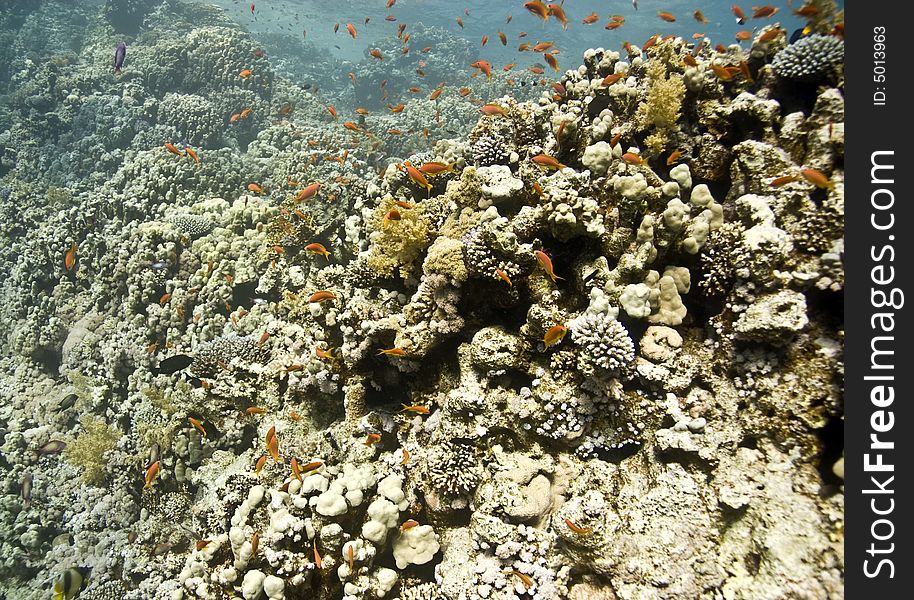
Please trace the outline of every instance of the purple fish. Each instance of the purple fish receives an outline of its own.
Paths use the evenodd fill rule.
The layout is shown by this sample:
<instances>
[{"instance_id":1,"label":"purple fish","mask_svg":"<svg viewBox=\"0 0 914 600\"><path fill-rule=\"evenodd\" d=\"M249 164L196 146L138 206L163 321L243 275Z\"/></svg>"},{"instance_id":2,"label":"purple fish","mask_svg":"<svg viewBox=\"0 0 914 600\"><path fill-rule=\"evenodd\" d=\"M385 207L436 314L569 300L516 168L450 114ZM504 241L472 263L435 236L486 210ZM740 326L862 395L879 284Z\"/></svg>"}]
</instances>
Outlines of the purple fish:
<instances>
[{"instance_id":1,"label":"purple fish","mask_svg":"<svg viewBox=\"0 0 914 600\"><path fill-rule=\"evenodd\" d=\"M126 44L122 41L117 43L116 48L114 60L114 74L121 74L121 68L123 67L126 55Z\"/></svg>"}]
</instances>

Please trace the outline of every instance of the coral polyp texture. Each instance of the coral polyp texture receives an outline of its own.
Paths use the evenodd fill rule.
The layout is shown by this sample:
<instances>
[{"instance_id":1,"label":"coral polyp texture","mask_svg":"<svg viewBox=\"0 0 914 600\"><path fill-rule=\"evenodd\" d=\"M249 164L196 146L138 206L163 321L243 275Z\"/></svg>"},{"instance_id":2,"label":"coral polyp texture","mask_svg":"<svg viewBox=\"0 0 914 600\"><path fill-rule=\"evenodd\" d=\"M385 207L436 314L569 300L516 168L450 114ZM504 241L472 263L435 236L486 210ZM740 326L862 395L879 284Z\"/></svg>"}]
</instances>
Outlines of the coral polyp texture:
<instances>
[{"instance_id":1,"label":"coral polyp texture","mask_svg":"<svg viewBox=\"0 0 914 600\"><path fill-rule=\"evenodd\" d=\"M840 598L843 594L843 317L844 123L842 14L822 0L808 30L793 36L774 20L729 46L676 29L615 51L592 43L579 62L565 51L560 4L550 4L551 19L478 8L456 19L380 3L363 21L328 15L294 22L261 4L108 0L97 14L60 2L13 2L0 18L0 230L6 250L0 257L0 485L0 596L11 599L234 600L492 600ZM116 75L111 58L124 35L127 55ZM569 31L605 31L569 14Z\"/></svg>"}]
</instances>

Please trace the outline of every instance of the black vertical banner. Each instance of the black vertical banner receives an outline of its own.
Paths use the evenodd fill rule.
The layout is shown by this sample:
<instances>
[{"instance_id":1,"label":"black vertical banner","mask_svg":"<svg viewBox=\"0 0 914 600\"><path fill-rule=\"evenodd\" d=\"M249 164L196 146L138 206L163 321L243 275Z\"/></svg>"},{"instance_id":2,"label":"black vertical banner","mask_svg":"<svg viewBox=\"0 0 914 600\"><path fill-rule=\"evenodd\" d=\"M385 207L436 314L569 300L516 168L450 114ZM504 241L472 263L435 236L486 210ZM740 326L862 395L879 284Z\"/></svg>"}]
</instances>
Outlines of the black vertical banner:
<instances>
[{"instance_id":1,"label":"black vertical banner","mask_svg":"<svg viewBox=\"0 0 914 600\"><path fill-rule=\"evenodd\" d=\"M914 537L911 527L913 469L911 448L914 420L908 399L914 368L905 349L909 343L912 264L914 260L914 240L910 228L914 225L906 179L911 176L909 125L914 107L908 95L911 58L907 46L911 36L909 3L854 1L847 5L845 170L846 226L846 370L845 409L846 589L848 598L910 598L914 576L911 547Z\"/></svg>"}]
</instances>

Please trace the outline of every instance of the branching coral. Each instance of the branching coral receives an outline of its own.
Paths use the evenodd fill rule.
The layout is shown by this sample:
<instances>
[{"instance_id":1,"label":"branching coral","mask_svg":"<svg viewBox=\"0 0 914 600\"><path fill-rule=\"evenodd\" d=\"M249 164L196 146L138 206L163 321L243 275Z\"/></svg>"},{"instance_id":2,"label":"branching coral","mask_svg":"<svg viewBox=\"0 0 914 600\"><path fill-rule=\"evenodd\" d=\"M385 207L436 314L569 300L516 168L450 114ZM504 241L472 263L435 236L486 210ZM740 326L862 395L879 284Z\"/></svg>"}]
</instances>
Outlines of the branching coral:
<instances>
[{"instance_id":1,"label":"branching coral","mask_svg":"<svg viewBox=\"0 0 914 600\"><path fill-rule=\"evenodd\" d=\"M653 131L645 141L649 154L656 155L662 153L666 147L669 137L674 131L680 116L680 112L685 92L685 86L680 75L668 74L662 62L651 60L647 67L647 75L649 83L646 99L638 107L636 116L639 127L643 130L652 129Z\"/></svg>"},{"instance_id":2,"label":"branching coral","mask_svg":"<svg viewBox=\"0 0 914 600\"><path fill-rule=\"evenodd\" d=\"M82 477L87 483L98 484L103 481L107 464L106 453L114 449L121 436L121 432L116 427L108 425L102 420L89 414L80 419L83 429L81 434L67 446L64 452L64 458L72 464L82 469Z\"/></svg>"}]
</instances>

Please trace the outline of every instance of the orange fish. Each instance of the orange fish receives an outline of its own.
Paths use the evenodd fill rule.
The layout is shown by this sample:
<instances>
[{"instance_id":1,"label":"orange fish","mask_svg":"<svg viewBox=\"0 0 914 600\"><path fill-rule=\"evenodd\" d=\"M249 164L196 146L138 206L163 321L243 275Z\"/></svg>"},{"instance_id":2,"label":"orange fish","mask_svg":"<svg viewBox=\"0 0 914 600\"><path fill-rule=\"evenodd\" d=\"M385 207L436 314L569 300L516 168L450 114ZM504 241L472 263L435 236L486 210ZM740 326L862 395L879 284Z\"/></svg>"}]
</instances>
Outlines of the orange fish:
<instances>
[{"instance_id":1,"label":"orange fish","mask_svg":"<svg viewBox=\"0 0 914 600\"><path fill-rule=\"evenodd\" d=\"M295 198L295 202L301 202L308 199L312 198L317 194L319 190L322 185L320 182L316 182L307 186L298 193Z\"/></svg>"},{"instance_id":2,"label":"orange fish","mask_svg":"<svg viewBox=\"0 0 914 600\"><path fill-rule=\"evenodd\" d=\"M64 261L65 267L68 272L72 270L74 266L76 261L77 249L77 245L74 242L69 249L65 254Z\"/></svg>"},{"instance_id":3,"label":"orange fish","mask_svg":"<svg viewBox=\"0 0 914 600\"><path fill-rule=\"evenodd\" d=\"M314 561L315 564L318 570L322 568L322 563L320 554L318 552L316 544L316 536L313 541Z\"/></svg>"},{"instance_id":4,"label":"orange fish","mask_svg":"<svg viewBox=\"0 0 914 600\"><path fill-rule=\"evenodd\" d=\"M372 49L370 50L369 51L369 55L377 59L382 60L383 60L383 56L380 51L379 49Z\"/></svg>"},{"instance_id":5,"label":"orange fish","mask_svg":"<svg viewBox=\"0 0 914 600\"><path fill-rule=\"evenodd\" d=\"M795 15L803 17L810 17L815 15L818 13L818 9L813 5L808 3L803 5L800 9L793 11Z\"/></svg>"},{"instance_id":6,"label":"orange fish","mask_svg":"<svg viewBox=\"0 0 914 600\"><path fill-rule=\"evenodd\" d=\"M698 22L704 25L706 25L708 22L706 18L700 10L695 10L693 13L693 18Z\"/></svg>"},{"instance_id":7,"label":"orange fish","mask_svg":"<svg viewBox=\"0 0 914 600\"><path fill-rule=\"evenodd\" d=\"M391 15L387 15L385 18L385 20L390 22L394 22L397 20L395 16Z\"/></svg>"},{"instance_id":8,"label":"orange fish","mask_svg":"<svg viewBox=\"0 0 914 600\"><path fill-rule=\"evenodd\" d=\"M698 63L696 59L690 54L683 55L683 63L687 66L693 67L697 67Z\"/></svg>"},{"instance_id":9,"label":"orange fish","mask_svg":"<svg viewBox=\"0 0 914 600\"><path fill-rule=\"evenodd\" d=\"M563 325L554 325L545 332L543 340L544 344L544 350L549 348L551 346L557 344L562 341L567 332L567 328Z\"/></svg>"},{"instance_id":10,"label":"orange fish","mask_svg":"<svg viewBox=\"0 0 914 600\"><path fill-rule=\"evenodd\" d=\"M278 450L278 437L274 434L267 443L267 447L268 451L274 460L274 462L280 462L280 458Z\"/></svg>"},{"instance_id":11,"label":"orange fish","mask_svg":"<svg viewBox=\"0 0 914 600\"><path fill-rule=\"evenodd\" d=\"M592 24L599 20L599 16L595 12L590 15L586 16L583 20L582 23L587 25Z\"/></svg>"},{"instance_id":12,"label":"orange fish","mask_svg":"<svg viewBox=\"0 0 914 600\"><path fill-rule=\"evenodd\" d=\"M471 67L479 69L483 73L487 76L487 80L491 80L491 66L489 62L480 59L470 65Z\"/></svg>"},{"instance_id":13,"label":"orange fish","mask_svg":"<svg viewBox=\"0 0 914 600\"><path fill-rule=\"evenodd\" d=\"M552 262L549 256L544 252L537 250L534 254L538 263L552 280L554 282L562 278L556 275L555 275Z\"/></svg>"},{"instance_id":14,"label":"orange fish","mask_svg":"<svg viewBox=\"0 0 914 600\"><path fill-rule=\"evenodd\" d=\"M646 160L637 154L630 152L625 152L621 157L623 161L629 164L638 166L645 164Z\"/></svg>"},{"instance_id":15,"label":"orange fish","mask_svg":"<svg viewBox=\"0 0 914 600\"><path fill-rule=\"evenodd\" d=\"M328 300L337 299L337 296L332 292L324 290L321 290L314 293L309 297L308 301L311 303L320 303Z\"/></svg>"},{"instance_id":16,"label":"orange fish","mask_svg":"<svg viewBox=\"0 0 914 600\"><path fill-rule=\"evenodd\" d=\"M195 545L197 551L199 552L212 542L212 540L202 539L203 540L198 540Z\"/></svg>"},{"instance_id":17,"label":"orange fish","mask_svg":"<svg viewBox=\"0 0 914 600\"><path fill-rule=\"evenodd\" d=\"M660 39L660 34L656 34L650 37L645 43L642 47L642 50L645 51L654 46Z\"/></svg>"},{"instance_id":18,"label":"orange fish","mask_svg":"<svg viewBox=\"0 0 914 600\"><path fill-rule=\"evenodd\" d=\"M292 476L296 478L300 482L302 481L301 472L299 466L298 461L296 457L292 457L291 462L291 468Z\"/></svg>"},{"instance_id":19,"label":"orange fish","mask_svg":"<svg viewBox=\"0 0 914 600\"><path fill-rule=\"evenodd\" d=\"M544 60L557 72L559 71L559 67L557 61L553 55L555 54L547 53L543 55Z\"/></svg>"},{"instance_id":20,"label":"orange fish","mask_svg":"<svg viewBox=\"0 0 914 600\"><path fill-rule=\"evenodd\" d=\"M258 459L255 464L255 474L259 475L260 472L264 466L266 462L266 455L261 455Z\"/></svg>"},{"instance_id":21,"label":"orange fish","mask_svg":"<svg viewBox=\"0 0 914 600\"><path fill-rule=\"evenodd\" d=\"M413 405L411 406L401 403L402 408L399 412L413 412L417 414L429 414L430 410L426 407L421 405Z\"/></svg>"},{"instance_id":22,"label":"orange fish","mask_svg":"<svg viewBox=\"0 0 914 600\"><path fill-rule=\"evenodd\" d=\"M505 65L504 64L503 71L509 71L515 67L516 65L516 63L509 63Z\"/></svg>"},{"instance_id":23,"label":"orange fish","mask_svg":"<svg viewBox=\"0 0 914 600\"><path fill-rule=\"evenodd\" d=\"M417 169L422 173L429 176L434 176L444 172L454 172L453 168L455 163L446 164L438 162L426 162Z\"/></svg>"},{"instance_id":24,"label":"orange fish","mask_svg":"<svg viewBox=\"0 0 914 600\"><path fill-rule=\"evenodd\" d=\"M379 350L378 355L386 355L390 356L403 357L407 356L406 351L397 347L387 349L383 349Z\"/></svg>"},{"instance_id":25,"label":"orange fish","mask_svg":"<svg viewBox=\"0 0 914 600\"><path fill-rule=\"evenodd\" d=\"M800 172L804 179L816 186L816 187L824 189L832 188L834 185L825 174L815 169L809 168L801 170Z\"/></svg>"},{"instance_id":26,"label":"orange fish","mask_svg":"<svg viewBox=\"0 0 914 600\"><path fill-rule=\"evenodd\" d=\"M487 35L483 35L481 39L481 46L483 46L483 47L487 44L488 40L488 36Z\"/></svg>"},{"instance_id":27,"label":"orange fish","mask_svg":"<svg viewBox=\"0 0 914 600\"><path fill-rule=\"evenodd\" d=\"M357 33L355 27L351 24L353 23L346 23L346 28L349 33L353 39L356 39L357 35Z\"/></svg>"},{"instance_id":28,"label":"orange fish","mask_svg":"<svg viewBox=\"0 0 914 600\"><path fill-rule=\"evenodd\" d=\"M499 30L496 34L504 47L505 46L507 45L507 38L505 33L500 31Z\"/></svg>"},{"instance_id":29,"label":"orange fish","mask_svg":"<svg viewBox=\"0 0 914 600\"><path fill-rule=\"evenodd\" d=\"M420 88L416 86L412 86L408 88L411 93L419 93L422 91L421 88Z\"/></svg>"},{"instance_id":30,"label":"orange fish","mask_svg":"<svg viewBox=\"0 0 914 600\"><path fill-rule=\"evenodd\" d=\"M438 88L433 91L430 96L430 100L434 101L435 100L440 96L443 90L443 88Z\"/></svg>"},{"instance_id":31,"label":"orange fish","mask_svg":"<svg viewBox=\"0 0 914 600\"><path fill-rule=\"evenodd\" d=\"M752 32L744 30L736 32L735 39L739 41L746 41L752 39Z\"/></svg>"},{"instance_id":32,"label":"orange fish","mask_svg":"<svg viewBox=\"0 0 914 600\"><path fill-rule=\"evenodd\" d=\"M672 14L668 12L664 11L658 11L657 14L658 17L667 22L676 22L676 17Z\"/></svg>"},{"instance_id":33,"label":"orange fish","mask_svg":"<svg viewBox=\"0 0 914 600\"><path fill-rule=\"evenodd\" d=\"M540 166L555 170L565 168L565 165L561 164L556 158L545 154L540 154L531 158L531 160Z\"/></svg>"},{"instance_id":34,"label":"orange fish","mask_svg":"<svg viewBox=\"0 0 914 600\"><path fill-rule=\"evenodd\" d=\"M550 13L549 9L539 0L533 0L524 3L523 7L532 14L541 18L544 22L548 20Z\"/></svg>"},{"instance_id":35,"label":"orange fish","mask_svg":"<svg viewBox=\"0 0 914 600\"><path fill-rule=\"evenodd\" d=\"M305 251L310 253L315 254L323 255L328 262L329 260L330 252L322 244L315 242L305 246Z\"/></svg>"},{"instance_id":36,"label":"orange fish","mask_svg":"<svg viewBox=\"0 0 914 600\"><path fill-rule=\"evenodd\" d=\"M771 41L777 38L783 31L782 29L775 27L767 30L758 37L758 42L763 43Z\"/></svg>"},{"instance_id":37,"label":"orange fish","mask_svg":"<svg viewBox=\"0 0 914 600\"><path fill-rule=\"evenodd\" d=\"M512 281L509 277L506 272L499 268L495 268L495 273L498 278L506 282L510 286L508 287L513 287Z\"/></svg>"},{"instance_id":38,"label":"orange fish","mask_svg":"<svg viewBox=\"0 0 914 600\"><path fill-rule=\"evenodd\" d=\"M251 114L252 110L252 108L248 107L242 110L239 114L240 118L245 119Z\"/></svg>"},{"instance_id":39,"label":"orange fish","mask_svg":"<svg viewBox=\"0 0 914 600\"><path fill-rule=\"evenodd\" d=\"M145 484L143 489L147 489L151 488L153 482L160 470L160 461L157 460L149 467L145 475Z\"/></svg>"},{"instance_id":40,"label":"orange fish","mask_svg":"<svg viewBox=\"0 0 914 600\"><path fill-rule=\"evenodd\" d=\"M200 161L198 156L196 153L193 149L189 147L185 147L185 155L188 156L193 159L196 164L199 164Z\"/></svg>"},{"instance_id":41,"label":"orange fish","mask_svg":"<svg viewBox=\"0 0 914 600\"><path fill-rule=\"evenodd\" d=\"M581 535L587 535L592 532L592 528L583 528L577 525L572 521L568 518L565 518L564 521L567 526L575 533Z\"/></svg>"},{"instance_id":42,"label":"orange fish","mask_svg":"<svg viewBox=\"0 0 914 600\"><path fill-rule=\"evenodd\" d=\"M164 146L167 151L178 156L185 156L183 155L185 154L172 144L170 143L165 143Z\"/></svg>"},{"instance_id":43,"label":"orange fish","mask_svg":"<svg viewBox=\"0 0 914 600\"><path fill-rule=\"evenodd\" d=\"M567 30L568 24L568 19L561 4L551 3L547 5L547 7L550 16L553 16L562 24L563 30Z\"/></svg>"},{"instance_id":44,"label":"orange fish","mask_svg":"<svg viewBox=\"0 0 914 600\"><path fill-rule=\"evenodd\" d=\"M387 0L387 2L386 6L389 10L395 4L396 0Z\"/></svg>"},{"instance_id":45,"label":"orange fish","mask_svg":"<svg viewBox=\"0 0 914 600\"><path fill-rule=\"evenodd\" d=\"M402 453L402 459L400 464L405 465L409 463L410 457L410 453L404 448L401 449Z\"/></svg>"},{"instance_id":46,"label":"orange fish","mask_svg":"<svg viewBox=\"0 0 914 600\"><path fill-rule=\"evenodd\" d=\"M745 23L745 15L742 9L738 5L734 4L731 6L731 10L736 19L737 24L742 25Z\"/></svg>"},{"instance_id":47,"label":"orange fish","mask_svg":"<svg viewBox=\"0 0 914 600\"><path fill-rule=\"evenodd\" d=\"M484 105L479 109L484 115L491 116L502 116L506 114L506 110L501 106L493 103L489 103Z\"/></svg>"},{"instance_id":48,"label":"orange fish","mask_svg":"<svg viewBox=\"0 0 914 600\"><path fill-rule=\"evenodd\" d=\"M346 129L353 131L358 132L362 131L360 129L354 122L350 121L347 121L343 124Z\"/></svg>"},{"instance_id":49,"label":"orange fish","mask_svg":"<svg viewBox=\"0 0 914 600\"><path fill-rule=\"evenodd\" d=\"M245 79L251 76L253 71L249 69L245 69L239 72L239 76L243 79Z\"/></svg>"},{"instance_id":50,"label":"orange fish","mask_svg":"<svg viewBox=\"0 0 914 600\"><path fill-rule=\"evenodd\" d=\"M400 528L400 532L402 533L407 530L414 527L418 526L419 524L418 522L412 519L409 519L402 524L401 524Z\"/></svg>"},{"instance_id":51,"label":"orange fish","mask_svg":"<svg viewBox=\"0 0 914 600\"><path fill-rule=\"evenodd\" d=\"M459 88L458 92L461 97L465 97L469 95L472 91L470 88L464 87L460 87L462 88Z\"/></svg>"},{"instance_id":52,"label":"orange fish","mask_svg":"<svg viewBox=\"0 0 914 600\"><path fill-rule=\"evenodd\" d=\"M259 545L259 532L253 532L251 540L251 557L255 556L257 552Z\"/></svg>"},{"instance_id":53,"label":"orange fish","mask_svg":"<svg viewBox=\"0 0 914 600\"><path fill-rule=\"evenodd\" d=\"M400 213L395 209L392 208L385 214L382 220L382 226L385 230L392 221L400 221L402 217Z\"/></svg>"},{"instance_id":54,"label":"orange fish","mask_svg":"<svg viewBox=\"0 0 914 600\"><path fill-rule=\"evenodd\" d=\"M525 588L531 587L534 583L532 578L528 575L521 572L517 570L511 570L509 571L503 571L503 573L508 575L512 575L520 579Z\"/></svg>"},{"instance_id":55,"label":"orange fish","mask_svg":"<svg viewBox=\"0 0 914 600\"><path fill-rule=\"evenodd\" d=\"M734 73L722 66L713 63L710 65L712 70L719 79L726 82L732 80Z\"/></svg>"},{"instance_id":56,"label":"orange fish","mask_svg":"<svg viewBox=\"0 0 914 600\"><path fill-rule=\"evenodd\" d=\"M527 70L535 74L542 74L544 73L544 69L540 67L536 66L530 66Z\"/></svg>"},{"instance_id":57,"label":"orange fish","mask_svg":"<svg viewBox=\"0 0 914 600\"><path fill-rule=\"evenodd\" d=\"M461 18L460 17L456 17L456 21L460 28L462 29L464 28L464 24Z\"/></svg>"},{"instance_id":58,"label":"orange fish","mask_svg":"<svg viewBox=\"0 0 914 600\"><path fill-rule=\"evenodd\" d=\"M605 29L610 30L614 30L622 26L623 24L622 22L614 21L610 21L605 25Z\"/></svg>"},{"instance_id":59,"label":"orange fish","mask_svg":"<svg viewBox=\"0 0 914 600\"><path fill-rule=\"evenodd\" d=\"M264 414L268 411L264 408L256 406L251 406L244 410L247 415Z\"/></svg>"},{"instance_id":60,"label":"orange fish","mask_svg":"<svg viewBox=\"0 0 914 600\"><path fill-rule=\"evenodd\" d=\"M381 435L374 433L369 433L363 445L369 446L369 447L381 441Z\"/></svg>"},{"instance_id":61,"label":"orange fish","mask_svg":"<svg viewBox=\"0 0 914 600\"><path fill-rule=\"evenodd\" d=\"M405 107L404 103L400 103L396 105L392 105L388 104L388 109L393 113L399 113L403 111Z\"/></svg>"},{"instance_id":62,"label":"orange fish","mask_svg":"<svg viewBox=\"0 0 914 600\"><path fill-rule=\"evenodd\" d=\"M627 76L627 71L622 72L608 75L601 81L601 86L608 86L613 84L617 82L623 78Z\"/></svg>"},{"instance_id":63,"label":"orange fish","mask_svg":"<svg viewBox=\"0 0 914 600\"><path fill-rule=\"evenodd\" d=\"M166 293L162 295L159 301L160 306L162 306L169 301L172 295L171 293Z\"/></svg>"},{"instance_id":64,"label":"orange fish","mask_svg":"<svg viewBox=\"0 0 914 600\"><path fill-rule=\"evenodd\" d=\"M666 161L666 166L671 166L677 162L682 156L683 152L679 150L674 150L668 157Z\"/></svg>"},{"instance_id":65,"label":"orange fish","mask_svg":"<svg viewBox=\"0 0 914 600\"><path fill-rule=\"evenodd\" d=\"M767 18L772 16L777 13L779 9L769 5L758 7L752 7L753 13L752 18L754 19Z\"/></svg>"},{"instance_id":66,"label":"orange fish","mask_svg":"<svg viewBox=\"0 0 914 600\"><path fill-rule=\"evenodd\" d=\"M256 183L250 183L247 185L247 189L252 192L258 194L263 194L264 190L261 186Z\"/></svg>"},{"instance_id":67,"label":"orange fish","mask_svg":"<svg viewBox=\"0 0 914 600\"><path fill-rule=\"evenodd\" d=\"M776 178L770 182L770 186L778 187L782 186L788 183L799 181L799 177L795 175L788 175Z\"/></svg>"},{"instance_id":68,"label":"orange fish","mask_svg":"<svg viewBox=\"0 0 914 600\"><path fill-rule=\"evenodd\" d=\"M332 105L327 107L329 112L333 118L337 118L337 112L333 106Z\"/></svg>"},{"instance_id":69,"label":"orange fish","mask_svg":"<svg viewBox=\"0 0 914 600\"><path fill-rule=\"evenodd\" d=\"M192 417L188 416L188 419L191 425L200 432L203 437L208 437L205 429L200 421Z\"/></svg>"},{"instance_id":70,"label":"orange fish","mask_svg":"<svg viewBox=\"0 0 914 600\"><path fill-rule=\"evenodd\" d=\"M404 165L411 180L426 189L428 194L430 195L431 185L423 174L419 171L407 161Z\"/></svg>"}]
</instances>

